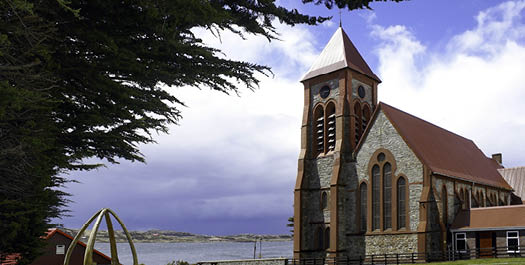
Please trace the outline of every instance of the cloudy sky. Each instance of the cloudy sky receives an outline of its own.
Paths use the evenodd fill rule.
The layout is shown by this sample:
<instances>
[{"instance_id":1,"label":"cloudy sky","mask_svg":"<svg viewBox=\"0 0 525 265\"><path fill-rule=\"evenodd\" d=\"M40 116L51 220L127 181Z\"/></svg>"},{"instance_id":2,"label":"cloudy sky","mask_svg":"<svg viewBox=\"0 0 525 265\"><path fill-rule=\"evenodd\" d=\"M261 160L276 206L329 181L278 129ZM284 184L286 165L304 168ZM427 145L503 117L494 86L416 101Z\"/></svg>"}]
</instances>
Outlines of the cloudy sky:
<instances>
[{"instance_id":1,"label":"cloudy sky","mask_svg":"<svg viewBox=\"0 0 525 265\"><path fill-rule=\"evenodd\" d=\"M290 27L277 25L282 40L269 43L265 38L250 36L245 41L228 32L222 33L222 43L206 31L195 30L208 44L222 49L228 57L272 66L275 77L261 77L260 89L253 92L243 89L240 98L188 87L168 89L189 106L182 109L183 119L178 126L173 126L169 134L156 136L157 143L140 147L147 160L146 164L125 162L90 172L72 173L70 177L81 182L68 184L65 190L72 194L71 216L56 221L68 227L79 228L98 208L109 207L116 211L130 230L165 229L207 234L268 233L272 234L287 233L287 218L293 215L293 189L296 175L303 99L302 86L299 81L339 25L338 10L326 10L323 6L305 5L293 1L296 8L307 14L335 16L333 20L316 27L302 26ZM461 0L433 1L413 0L408 2L372 4L373 10L342 12L343 27L372 69L384 82L378 86L380 100L475 141L486 155L502 152L505 167L525 166L522 138L525 130L525 1ZM282 1L284 5L293 6L287 1Z\"/></svg>"}]
</instances>

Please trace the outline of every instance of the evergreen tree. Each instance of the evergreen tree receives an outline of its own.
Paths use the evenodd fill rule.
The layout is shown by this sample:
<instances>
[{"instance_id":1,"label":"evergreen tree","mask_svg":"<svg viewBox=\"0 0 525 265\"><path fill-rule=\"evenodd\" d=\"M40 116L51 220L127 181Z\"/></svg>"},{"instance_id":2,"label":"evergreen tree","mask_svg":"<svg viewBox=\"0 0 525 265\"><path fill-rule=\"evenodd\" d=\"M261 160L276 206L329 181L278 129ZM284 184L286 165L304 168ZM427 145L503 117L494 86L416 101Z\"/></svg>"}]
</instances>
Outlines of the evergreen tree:
<instances>
[{"instance_id":1,"label":"evergreen tree","mask_svg":"<svg viewBox=\"0 0 525 265\"><path fill-rule=\"evenodd\" d=\"M176 123L181 116L177 108L183 103L163 89L162 85L205 87L225 93L236 93L240 85L252 89L256 88L259 81L254 77L255 73L269 74L269 68L255 63L235 61L220 56L220 51L206 46L191 30L197 28L205 28L218 34L223 30L229 30L239 35L256 33L274 41L278 36L272 23L276 20L289 25L302 24L316 25L329 18L305 15L276 5L274 0L255 1L249 0L132 0L118 1L96 0L0 0L0 254L19 253L23 256L22 264L29 262L38 255L38 250L42 243L38 238L48 229L50 218L62 216L68 195L59 190L66 181L60 174L74 170L87 170L95 168L100 164L84 164L84 158L96 157L116 164L118 159L145 161L137 148L138 144L153 142L151 132L167 132L168 125ZM366 8L371 0L303 0L304 3L312 2L349 9Z\"/></svg>"}]
</instances>

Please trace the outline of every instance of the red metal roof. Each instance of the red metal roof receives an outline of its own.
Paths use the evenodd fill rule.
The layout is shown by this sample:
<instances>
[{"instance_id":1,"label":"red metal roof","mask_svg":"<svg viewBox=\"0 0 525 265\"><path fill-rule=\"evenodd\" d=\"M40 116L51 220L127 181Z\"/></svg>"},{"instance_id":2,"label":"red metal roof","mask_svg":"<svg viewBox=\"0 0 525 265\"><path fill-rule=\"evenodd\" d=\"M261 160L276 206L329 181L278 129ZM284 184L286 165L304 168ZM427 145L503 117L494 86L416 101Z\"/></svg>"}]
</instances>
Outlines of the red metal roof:
<instances>
[{"instance_id":1,"label":"red metal roof","mask_svg":"<svg viewBox=\"0 0 525 265\"><path fill-rule=\"evenodd\" d=\"M367 76L381 83L381 81L372 71L360 54L347 35L340 26L333 35L328 43L309 70L304 76L301 81L304 81L313 77L325 74L348 67L349 68Z\"/></svg>"},{"instance_id":2,"label":"red metal roof","mask_svg":"<svg viewBox=\"0 0 525 265\"><path fill-rule=\"evenodd\" d=\"M74 240L74 237L57 228L53 228L55 229L49 229L46 236L45 237L46 240L50 238L55 234L57 233L62 235L68 238L72 241ZM111 258L99 251L95 249L93 249L93 252L101 256L111 262ZM77 244L83 246L83 247L87 247L87 245L83 242L79 240L78 242L77 240Z\"/></svg>"},{"instance_id":3,"label":"red metal roof","mask_svg":"<svg viewBox=\"0 0 525 265\"><path fill-rule=\"evenodd\" d=\"M54 229L49 229L46 233L42 238L46 240L50 239L52 236L58 233L73 241L74 238L72 236L57 228L52 228ZM3 260L0 260L0 265L14 265L16 264L16 260L21 257L20 254L10 254L6 256L5 256ZM95 249L92 251L97 254L111 262L111 258L99 251ZM86 247L85 243L80 240L76 243L84 247Z\"/></svg>"},{"instance_id":4,"label":"red metal roof","mask_svg":"<svg viewBox=\"0 0 525 265\"><path fill-rule=\"evenodd\" d=\"M433 173L452 177L505 189L512 190L511 186L505 181L498 171L501 167L498 163L491 159L486 157L473 141L453 133L391 106L381 102L378 106L378 111L382 110L404 140L423 164L429 167Z\"/></svg>"},{"instance_id":5,"label":"red metal roof","mask_svg":"<svg viewBox=\"0 0 525 265\"><path fill-rule=\"evenodd\" d=\"M468 210L463 210L459 212L451 226L451 230L478 230L493 229L525 227L525 205L513 205L511 206L503 206L493 207L475 208Z\"/></svg>"}]
</instances>

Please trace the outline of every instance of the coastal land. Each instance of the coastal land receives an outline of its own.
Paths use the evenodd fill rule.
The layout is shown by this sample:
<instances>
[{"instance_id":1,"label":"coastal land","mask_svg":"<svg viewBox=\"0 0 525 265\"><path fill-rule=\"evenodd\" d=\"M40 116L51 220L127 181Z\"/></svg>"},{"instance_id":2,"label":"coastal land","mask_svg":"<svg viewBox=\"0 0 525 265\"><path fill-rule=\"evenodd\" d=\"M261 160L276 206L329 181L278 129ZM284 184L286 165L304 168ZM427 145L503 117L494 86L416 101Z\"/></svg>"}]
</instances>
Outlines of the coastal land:
<instances>
[{"instance_id":1,"label":"coastal land","mask_svg":"<svg viewBox=\"0 0 525 265\"><path fill-rule=\"evenodd\" d=\"M257 240L268 241L291 241L293 236L289 234L275 235L267 235L245 234L223 236L205 235L165 230L149 230L147 231L129 231L134 243L176 243L207 242L253 242ZM96 242L102 242L106 243L109 242L108 230L97 230ZM121 230L117 230L115 233L116 242L120 243L127 242L125 233ZM60 229L73 236L77 235L79 229L60 228ZM86 230L81 237L81 241L86 243L92 230Z\"/></svg>"}]
</instances>

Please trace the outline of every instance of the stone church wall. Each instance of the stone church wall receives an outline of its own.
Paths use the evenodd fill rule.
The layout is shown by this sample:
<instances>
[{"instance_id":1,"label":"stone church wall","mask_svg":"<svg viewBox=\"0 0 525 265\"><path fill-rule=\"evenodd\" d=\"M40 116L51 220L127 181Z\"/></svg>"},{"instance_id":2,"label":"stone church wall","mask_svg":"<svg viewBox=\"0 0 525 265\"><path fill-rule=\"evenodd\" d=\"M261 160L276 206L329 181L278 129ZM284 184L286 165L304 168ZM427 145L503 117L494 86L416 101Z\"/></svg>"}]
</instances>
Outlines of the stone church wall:
<instances>
[{"instance_id":1,"label":"stone church wall","mask_svg":"<svg viewBox=\"0 0 525 265\"><path fill-rule=\"evenodd\" d=\"M324 230L330 222L330 212L329 208L330 202L328 201L328 206L325 210L321 208L321 196L322 192L327 192L328 200L330 200L330 181L332 173L334 160L333 155L329 155L313 160L307 161L306 164L305 176L306 186L302 193L302 201L307 203L302 203L302 242L306 250L317 250L319 251L309 252L310 257L324 257L324 251L319 250L316 236L317 229L320 227Z\"/></svg>"},{"instance_id":2,"label":"stone church wall","mask_svg":"<svg viewBox=\"0 0 525 265\"><path fill-rule=\"evenodd\" d=\"M323 82L322 82L311 87L311 97L312 107L314 107L317 103L322 102L326 102L331 99L338 101L340 97L339 92L339 79L334 79ZM326 85L330 87L330 93L327 98L324 99L320 97L319 92L321 88Z\"/></svg>"},{"instance_id":3,"label":"stone church wall","mask_svg":"<svg viewBox=\"0 0 525 265\"><path fill-rule=\"evenodd\" d=\"M423 186L423 165L397 132L384 113L380 112L373 125L366 139L358 153L356 159L356 171L358 178L358 183L366 179L370 184L368 168L370 159L376 150L383 148L389 150L394 156L397 168L393 175L397 176L401 174L407 178L409 184L408 188L409 196L408 208L409 222L409 232L415 232L419 223L419 203ZM383 235L369 235L365 237L366 254L413 252L417 251L417 234L385 234Z\"/></svg>"}]
</instances>

